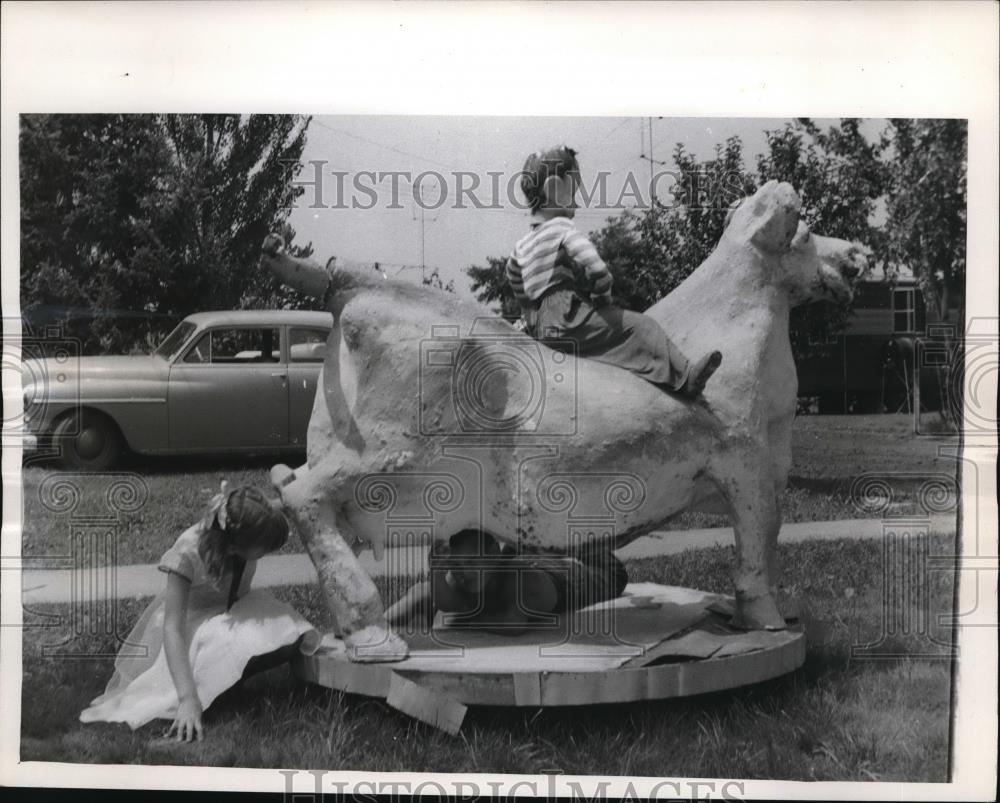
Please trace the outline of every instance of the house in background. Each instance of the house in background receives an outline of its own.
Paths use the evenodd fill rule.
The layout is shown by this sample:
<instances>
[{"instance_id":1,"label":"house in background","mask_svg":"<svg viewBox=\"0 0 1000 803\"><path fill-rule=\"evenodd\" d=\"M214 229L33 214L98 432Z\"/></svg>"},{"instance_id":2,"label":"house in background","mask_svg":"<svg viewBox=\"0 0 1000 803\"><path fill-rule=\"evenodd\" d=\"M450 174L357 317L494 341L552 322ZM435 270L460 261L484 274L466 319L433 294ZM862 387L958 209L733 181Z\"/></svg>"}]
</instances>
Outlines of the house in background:
<instances>
[{"instance_id":1,"label":"house in background","mask_svg":"<svg viewBox=\"0 0 1000 803\"><path fill-rule=\"evenodd\" d=\"M933 308L928 309L916 279L906 267L888 276L882 268L876 268L857 283L853 315L849 318L845 331L822 342L810 341L808 356L797 362L800 398L815 399L819 413L881 413L912 412L917 400L915 361L920 362L919 401L922 410L939 409L941 403L940 378L937 368L945 354L945 339L954 337L958 329L955 323L943 324ZM952 320L957 321L957 310L953 310Z\"/></svg>"}]
</instances>

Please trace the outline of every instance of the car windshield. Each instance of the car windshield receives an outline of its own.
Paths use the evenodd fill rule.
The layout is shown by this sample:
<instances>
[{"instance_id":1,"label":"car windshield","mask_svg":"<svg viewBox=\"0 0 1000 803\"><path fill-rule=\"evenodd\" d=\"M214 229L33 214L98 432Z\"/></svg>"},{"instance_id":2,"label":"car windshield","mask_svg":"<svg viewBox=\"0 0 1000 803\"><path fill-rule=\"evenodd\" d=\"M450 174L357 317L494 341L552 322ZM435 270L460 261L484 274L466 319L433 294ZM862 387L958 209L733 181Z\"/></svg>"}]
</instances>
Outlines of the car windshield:
<instances>
[{"instance_id":1,"label":"car windshield","mask_svg":"<svg viewBox=\"0 0 1000 803\"><path fill-rule=\"evenodd\" d=\"M174 355L187 340L196 327L193 323L186 321L182 321L175 328L158 347L154 350L153 354L168 360Z\"/></svg>"}]
</instances>

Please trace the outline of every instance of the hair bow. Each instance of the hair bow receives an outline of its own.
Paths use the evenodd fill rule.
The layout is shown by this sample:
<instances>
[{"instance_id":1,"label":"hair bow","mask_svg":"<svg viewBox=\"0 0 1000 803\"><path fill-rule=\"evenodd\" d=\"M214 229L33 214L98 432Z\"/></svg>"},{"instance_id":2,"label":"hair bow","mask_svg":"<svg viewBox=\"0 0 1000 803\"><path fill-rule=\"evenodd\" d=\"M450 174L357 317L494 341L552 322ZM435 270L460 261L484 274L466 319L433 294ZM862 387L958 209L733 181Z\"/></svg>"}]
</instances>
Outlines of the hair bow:
<instances>
[{"instance_id":1,"label":"hair bow","mask_svg":"<svg viewBox=\"0 0 1000 803\"><path fill-rule=\"evenodd\" d=\"M212 527L213 521L217 521L220 529L226 530L227 508L226 504L229 494L229 485L226 480L222 480L220 484L220 491L210 499L207 513L204 520L205 527L208 528Z\"/></svg>"}]
</instances>

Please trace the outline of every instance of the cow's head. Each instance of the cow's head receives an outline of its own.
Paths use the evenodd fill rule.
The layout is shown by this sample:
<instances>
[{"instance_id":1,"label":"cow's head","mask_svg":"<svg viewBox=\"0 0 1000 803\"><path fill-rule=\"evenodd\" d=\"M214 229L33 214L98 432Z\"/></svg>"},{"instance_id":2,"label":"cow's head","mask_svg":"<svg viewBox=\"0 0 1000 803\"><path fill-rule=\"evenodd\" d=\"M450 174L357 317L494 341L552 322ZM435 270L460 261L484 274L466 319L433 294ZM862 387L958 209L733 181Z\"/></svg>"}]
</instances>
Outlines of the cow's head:
<instances>
[{"instance_id":1,"label":"cow's head","mask_svg":"<svg viewBox=\"0 0 1000 803\"><path fill-rule=\"evenodd\" d=\"M725 220L723 238L734 243L750 243L766 255L778 255L786 252L796 232L800 208L800 199L791 184L772 180L766 183L751 196L742 199L731 206Z\"/></svg>"},{"instance_id":2,"label":"cow's head","mask_svg":"<svg viewBox=\"0 0 1000 803\"><path fill-rule=\"evenodd\" d=\"M789 184L769 181L752 196L741 200L731 207L726 219L724 237L748 240L769 258L777 257L778 264L773 277L788 292L791 305L820 301L845 302L853 296L852 280L867 267L870 250L859 244L840 239L814 235L799 215L800 204L798 196Z\"/></svg>"},{"instance_id":3,"label":"cow's head","mask_svg":"<svg viewBox=\"0 0 1000 803\"><path fill-rule=\"evenodd\" d=\"M838 238L826 237L813 234L804 222L800 221L795 235L787 252L781 256L781 282L788 292L792 306L817 301L847 302L853 295L853 280L867 267L870 251L867 247Z\"/></svg>"}]
</instances>

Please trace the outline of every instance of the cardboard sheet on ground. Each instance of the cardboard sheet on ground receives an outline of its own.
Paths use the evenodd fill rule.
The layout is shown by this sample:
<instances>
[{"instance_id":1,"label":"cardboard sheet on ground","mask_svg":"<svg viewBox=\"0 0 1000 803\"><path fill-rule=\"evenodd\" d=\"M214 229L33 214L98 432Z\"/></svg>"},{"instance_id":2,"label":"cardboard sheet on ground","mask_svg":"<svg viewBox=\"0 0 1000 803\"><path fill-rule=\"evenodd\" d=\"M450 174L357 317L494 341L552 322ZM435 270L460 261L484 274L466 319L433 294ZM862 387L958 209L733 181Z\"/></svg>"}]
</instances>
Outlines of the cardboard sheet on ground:
<instances>
[{"instance_id":1,"label":"cardboard sheet on ground","mask_svg":"<svg viewBox=\"0 0 1000 803\"><path fill-rule=\"evenodd\" d=\"M795 670L805 659L805 642L800 626L774 632L737 630L731 623L732 598L689 589L637 583L628 586L622 598L554 619L548 627L507 634L461 626L452 618L439 617L431 633L408 633L409 657L399 662L357 663L349 660L345 643L328 635L316 655L303 655L297 670L303 679L331 688L384 699L406 713L451 733L460 725L464 705L559 706L629 702L695 695L758 682ZM399 675L414 685L400 684Z\"/></svg>"},{"instance_id":2,"label":"cardboard sheet on ground","mask_svg":"<svg viewBox=\"0 0 1000 803\"><path fill-rule=\"evenodd\" d=\"M572 672L608 670L627 665L644 665L647 659L664 653L655 651L659 645L674 639L678 647L672 654L701 658L718 651L727 640L713 638L707 654L704 641L676 639L712 615L706 608L710 603L727 599L718 595L648 583L630 584L618 599L560 616L517 633L462 626L459 618L439 615L431 633L406 634L412 652L407 659L392 664L393 669L456 673ZM730 650L741 651L738 644L728 644Z\"/></svg>"}]
</instances>

